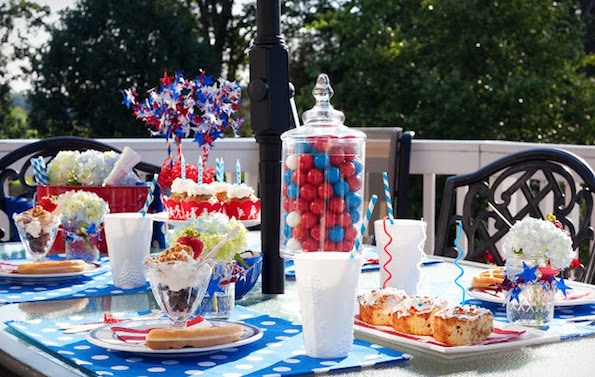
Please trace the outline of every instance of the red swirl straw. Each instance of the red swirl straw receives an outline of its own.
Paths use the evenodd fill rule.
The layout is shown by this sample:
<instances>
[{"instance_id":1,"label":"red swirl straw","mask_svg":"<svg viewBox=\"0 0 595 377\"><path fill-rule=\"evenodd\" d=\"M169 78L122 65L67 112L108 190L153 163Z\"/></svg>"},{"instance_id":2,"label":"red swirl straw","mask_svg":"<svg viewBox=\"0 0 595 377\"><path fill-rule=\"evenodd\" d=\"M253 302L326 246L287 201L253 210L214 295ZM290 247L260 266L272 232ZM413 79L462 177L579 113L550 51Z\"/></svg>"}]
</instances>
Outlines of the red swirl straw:
<instances>
[{"instance_id":1,"label":"red swirl straw","mask_svg":"<svg viewBox=\"0 0 595 377\"><path fill-rule=\"evenodd\" d=\"M384 245L383 250L388 256L388 260L382 265L383 270L387 273L388 277L386 278L382 284L382 289L386 288L387 283L392 279L392 274L388 268L387 267L392 260L393 259L392 255L388 250L389 245L393 242L393 239L386 227L386 220L383 220L383 229L385 233L389 239L389 241Z\"/></svg>"}]
</instances>

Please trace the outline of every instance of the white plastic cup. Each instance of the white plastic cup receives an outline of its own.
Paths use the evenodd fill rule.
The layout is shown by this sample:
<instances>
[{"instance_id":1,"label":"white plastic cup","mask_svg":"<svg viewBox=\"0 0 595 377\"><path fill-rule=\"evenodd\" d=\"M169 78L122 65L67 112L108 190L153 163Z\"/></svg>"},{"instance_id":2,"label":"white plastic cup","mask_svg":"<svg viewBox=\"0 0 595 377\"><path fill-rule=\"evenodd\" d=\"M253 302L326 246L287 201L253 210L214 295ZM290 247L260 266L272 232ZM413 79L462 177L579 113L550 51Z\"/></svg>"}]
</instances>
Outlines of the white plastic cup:
<instances>
[{"instance_id":1,"label":"white plastic cup","mask_svg":"<svg viewBox=\"0 0 595 377\"><path fill-rule=\"evenodd\" d=\"M374 221L376 243L377 247L380 270L380 287L385 288L390 287L404 290L409 295L417 295L417 286L419 282L420 270L422 259L425 255L423 250L426 237L426 222L421 220L393 219L393 225L388 218L383 220L378 220Z\"/></svg>"},{"instance_id":2,"label":"white plastic cup","mask_svg":"<svg viewBox=\"0 0 595 377\"><path fill-rule=\"evenodd\" d=\"M316 358L337 358L347 356L351 349L353 341L353 324L355 312L356 295L361 269L361 256L350 257L348 252L308 252L294 255L294 262L303 330L304 347L307 355Z\"/></svg>"},{"instance_id":3,"label":"white plastic cup","mask_svg":"<svg viewBox=\"0 0 595 377\"><path fill-rule=\"evenodd\" d=\"M146 273L143 259L148 255L150 251L152 232L152 220L150 216L143 217L141 213L111 213L104 216L104 224L105 234L114 286L124 289L130 289L139 287L146 284Z\"/></svg>"}]
</instances>

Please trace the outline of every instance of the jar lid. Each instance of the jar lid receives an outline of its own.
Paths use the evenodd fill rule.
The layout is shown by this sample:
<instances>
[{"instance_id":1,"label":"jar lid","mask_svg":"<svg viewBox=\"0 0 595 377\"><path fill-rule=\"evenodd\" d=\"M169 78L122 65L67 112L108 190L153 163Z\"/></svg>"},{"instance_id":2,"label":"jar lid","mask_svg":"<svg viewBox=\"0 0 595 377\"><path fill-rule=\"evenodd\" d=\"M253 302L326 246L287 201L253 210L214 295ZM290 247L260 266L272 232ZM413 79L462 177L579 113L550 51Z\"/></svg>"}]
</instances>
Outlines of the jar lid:
<instances>
[{"instance_id":1,"label":"jar lid","mask_svg":"<svg viewBox=\"0 0 595 377\"><path fill-rule=\"evenodd\" d=\"M312 91L312 94L316 101L316 102L313 108L304 112L301 118L306 126L316 123L330 125L342 125L345 119L343 112L337 110L330 104L330 100L334 93L333 89L332 89L328 75L321 73L317 78L315 86Z\"/></svg>"}]
</instances>

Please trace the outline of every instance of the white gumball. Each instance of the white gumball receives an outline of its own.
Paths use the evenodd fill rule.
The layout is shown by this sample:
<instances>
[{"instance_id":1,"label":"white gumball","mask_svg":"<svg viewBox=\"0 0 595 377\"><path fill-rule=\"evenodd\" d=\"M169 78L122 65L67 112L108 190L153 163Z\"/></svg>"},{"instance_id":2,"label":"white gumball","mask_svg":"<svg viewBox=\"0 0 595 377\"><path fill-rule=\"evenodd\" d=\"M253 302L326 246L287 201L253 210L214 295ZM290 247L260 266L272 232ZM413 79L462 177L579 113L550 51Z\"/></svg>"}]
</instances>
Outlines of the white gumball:
<instances>
[{"instance_id":1,"label":"white gumball","mask_svg":"<svg viewBox=\"0 0 595 377\"><path fill-rule=\"evenodd\" d=\"M286 246L287 251L292 252L293 252L297 251L301 249L301 242L295 239L296 238L292 238L287 241Z\"/></svg>"},{"instance_id":2,"label":"white gumball","mask_svg":"<svg viewBox=\"0 0 595 377\"><path fill-rule=\"evenodd\" d=\"M291 154L289 155L288 155L285 162L288 169L292 170L296 170L298 165L298 159L296 154Z\"/></svg>"},{"instance_id":3,"label":"white gumball","mask_svg":"<svg viewBox=\"0 0 595 377\"><path fill-rule=\"evenodd\" d=\"M291 227L293 228L300 224L301 220L301 216L298 212L294 211L293 211L289 213L288 212L286 219L286 224Z\"/></svg>"}]
</instances>

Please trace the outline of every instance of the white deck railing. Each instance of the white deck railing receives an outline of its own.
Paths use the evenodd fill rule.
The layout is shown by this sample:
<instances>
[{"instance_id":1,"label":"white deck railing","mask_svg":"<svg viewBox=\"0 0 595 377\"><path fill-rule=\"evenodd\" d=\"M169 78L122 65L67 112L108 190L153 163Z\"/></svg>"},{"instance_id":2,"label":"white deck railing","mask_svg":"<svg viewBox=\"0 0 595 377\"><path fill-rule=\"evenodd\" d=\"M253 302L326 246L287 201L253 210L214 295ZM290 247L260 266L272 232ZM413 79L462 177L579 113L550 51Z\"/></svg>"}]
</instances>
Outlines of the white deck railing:
<instances>
[{"instance_id":1,"label":"white deck railing","mask_svg":"<svg viewBox=\"0 0 595 377\"><path fill-rule=\"evenodd\" d=\"M500 157L519 150L546 146L563 148L584 158L591 166L595 166L595 146L525 143L497 141L426 140L414 138L412 145L410 175L423 175L423 218L428 222L426 252L432 253L435 229L434 219L438 210L435 205L436 191L436 176L441 175L452 175L472 172ZM256 188L258 177L258 162L259 158L258 145L253 138L229 138L217 141L209 156L209 163L213 164L214 159L222 157L226 163L226 170L230 172L229 176L235 177L235 162L239 160L245 176L246 183ZM128 145L141 155L143 161L160 165L166 156L164 140L158 139L98 139L121 149ZM25 144L34 140L0 140L0 157ZM195 144L187 142L183 145L186 162L198 161L199 151ZM372 145L367 145L367 156L389 155L386 145L377 141ZM5 219L1 219L0 226L4 226ZM378 193L379 197L383 197L383 193Z\"/></svg>"}]
</instances>

